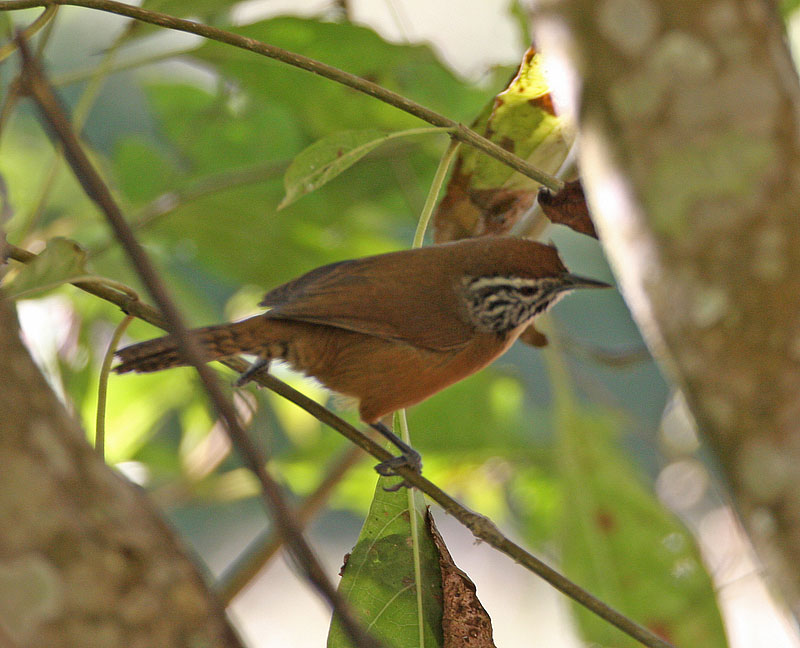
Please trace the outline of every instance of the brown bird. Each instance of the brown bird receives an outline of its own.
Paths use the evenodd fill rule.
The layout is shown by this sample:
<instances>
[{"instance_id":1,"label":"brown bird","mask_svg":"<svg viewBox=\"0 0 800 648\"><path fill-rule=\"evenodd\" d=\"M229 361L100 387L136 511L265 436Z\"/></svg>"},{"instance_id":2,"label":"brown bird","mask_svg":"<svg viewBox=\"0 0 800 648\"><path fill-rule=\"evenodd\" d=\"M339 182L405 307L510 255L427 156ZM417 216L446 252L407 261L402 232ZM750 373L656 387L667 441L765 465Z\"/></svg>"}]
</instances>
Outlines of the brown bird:
<instances>
[{"instance_id":1,"label":"brown bird","mask_svg":"<svg viewBox=\"0 0 800 648\"><path fill-rule=\"evenodd\" d=\"M419 463L419 456L378 421L385 415L423 401L440 390L480 370L505 352L537 315L547 310L561 297L575 288L609 287L606 283L569 274L553 246L519 238L492 237L466 240L333 263L311 271L268 292L261 304L270 310L242 321L195 329L191 333L207 361L244 353L260 358L239 381L241 385L275 358L314 378L333 391L357 399L361 419L395 442L405 455L379 467L386 475L397 463ZM173 337L167 336L127 347L117 352L121 360L115 372L149 372L186 364Z\"/></svg>"}]
</instances>

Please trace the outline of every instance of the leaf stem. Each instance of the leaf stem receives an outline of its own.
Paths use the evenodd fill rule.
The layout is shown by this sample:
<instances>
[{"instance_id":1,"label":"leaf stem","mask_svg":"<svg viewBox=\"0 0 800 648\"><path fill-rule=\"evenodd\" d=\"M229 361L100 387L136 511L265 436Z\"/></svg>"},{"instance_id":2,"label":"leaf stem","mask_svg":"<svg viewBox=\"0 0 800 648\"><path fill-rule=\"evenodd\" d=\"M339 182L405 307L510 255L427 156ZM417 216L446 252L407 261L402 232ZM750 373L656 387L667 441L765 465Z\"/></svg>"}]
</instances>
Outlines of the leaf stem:
<instances>
[{"instance_id":1,"label":"leaf stem","mask_svg":"<svg viewBox=\"0 0 800 648\"><path fill-rule=\"evenodd\" d=\"M414 580L417 608L417 619L419 634L419 648L424 648L424 614L422 586L423 582L421 560L419 528L415 498L419 497L417 489L412 488L406 488L412 549L412 560L414 568ZM402 440L410 445L410 434L405 408L394 413L394 428L400 431Z\"/></svg>"},{"instance_id":2,"label":"leaf stem","mask_svg":"<svg viewBox=\"0 0 800 648\"><path fill-rule=\"evenodd\" d=\"M455 139L451 139L447 149L440 160L418 222L418 224L413 239L412 248L417 248L422 246L426 230L433 212L438 196L444 183L445 177L458 149L460 143Z\"/></svg>"},{"instance_id":3,"label":"leaf stem","mask_svg":"<svg viewBox=\"0 0 800 648\"><path fill-rule=\"evenodd\" d=\"M95 445L95 451L101 459L105 457L105 427L107 396L108 377L110 373L111 367L115 352L122 336L130 323L135 319L133 315L127 315L116 328L110 342L102 363L99 377L97 409L96 416Z\"/></svg>"},{"instance_id":4,"label":"leaf stem","mask_svg":"<svg viewBox=\"0 0 800 648\"><path fill-rule=\"evenodd\" d=\"M460 143L456 139L452 138L439 163L419 219L412 244L412 248L422 247L425 233L448 170L457 151ZM420 648L424 648L424 629L422 580L418 521L416 514L415 498L417 494L416 489L408 488L407 490L411 537L416 590ZM410 434L405 409L395 412L394 427L400 430L402 438L407 444L411 445Z\"/></svg>"}]
</instances>

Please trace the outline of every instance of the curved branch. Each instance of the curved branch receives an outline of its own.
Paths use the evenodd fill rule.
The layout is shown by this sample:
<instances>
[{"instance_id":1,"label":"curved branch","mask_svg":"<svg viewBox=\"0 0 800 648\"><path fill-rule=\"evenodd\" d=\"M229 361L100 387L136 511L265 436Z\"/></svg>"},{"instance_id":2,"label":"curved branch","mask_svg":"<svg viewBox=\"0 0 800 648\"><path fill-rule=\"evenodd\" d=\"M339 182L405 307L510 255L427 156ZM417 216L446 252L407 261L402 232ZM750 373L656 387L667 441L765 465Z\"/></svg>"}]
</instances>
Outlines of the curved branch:
<instances>
[{"instance_id":1,"label":"curved branch","mask_svg":"<svg viewBox=\"0 0 800 648\"><path fill-rule=\"evenodd\" d=\"M346 618L345 610L335 590L331 589L312 553L300 535L296 520L291 517L283 502L276 484L266 472L260 453L240 428L234 412L192 347L181 318L144 252L134 238L110 192L84 153L49 86L26 51L23 42L19 41L25 64L22 85L37 101L48 122L64 146L66 156L86 192L101 208L165 316L166 328L174 332L180 343L179 348L197 369L235 444L240 450L248 466L258 476L265 497L287 541L314 584L332 604L341 618ZM671 648L669 643L637 624L586 591L503 535L490 520L465 508L437 486L409 468L400 467L397 472L409 483L419 488L471 530L473 534L501 551L592 612L650 648ZM257 375L257 381L291 400L323 422L333 427L381 461L391 458L389 452L323 407L270 375ZM358 625L353 623L350 630L360 645L372 645L370 639L362 634ZM238 371L244 370L247 365L239 358L224 363ZM115 3L86 1L60 4L105 5ZM138 304L127 296L128 306L138 310ZM13 3L0 3L2 9ZM97 288L89 285L91 293ZM118 5L133 10L138 8Z\"/></svg>"},{"instance_id":2,"label":"curved branch","mask_svg":"<svg viewBox=\"0 0 800 648\"><path fill-rule=\"evenodd\" d=\"M267 472L263 455L241 426L232 403L224 394L215 376L202 359L187 331L182 315L172 300L165 285L144 249L134 236L110 190L85 153L63 109L23 39L19 37L17 41L22 59L21 89L34 99L44 120L64 149L64 155L87 195L97 204L143 282L163 313L170 332L176 336L179 350L197 371L207 395L224 424L233 446L237 449L243 462L256 477L261 487L262 498L275 523L309 582L332 608L353 643L360 648L378 648L382 645L363 628L344 599L327 576L320 562L306 541L286 501L280 486Z\"/></svg>"},{"instance_id":3,"label":"curved branch","mask_svg":"<svg viewBox=\"0 0 800 648\"><path fill-rule=\"evenodd\" d=\"M672 648L671 645L593 596L523 548L506 537L491 520L468 509L432 482L409 468L401 466L396 470L408 483L417 488L470 530L476 538L485 542L538 576L570 598L650 648ZM315 401L268 373L258 372L251 380L274 392L307 412L319 421L335 430L381 462L392 458L391 453L343 419ZM76 284L76 287L116 305L124 311L160 328L167 329L163 319L154 308L140 301L132 301L128 296L108 289L102 284ZM249 364L241 358L230 358L220 362L241 375L249 368ZM36 255L14 246L9 246L9 258L27 262Z\"/></svg>"},{"instance_id":4,"label":"curved branch","mask_svg":"<svg viewBox=\"0 0 800 648\"><path fill-rule=\"evenodd\" d=\"M110 0L0 0L0 10L14 10L38 6L61 5L79 6L109 12L170 29L194 34L274 59L329 79L385 102L435 126L454 129L452 137L476 148L541 184L557 192L564 186L561 181L539 169L461 124L404 97L367 80L316 60L265 43L214 27Z\"/></svg>"},{"instance_id":5,"label":"curved branch","mask_svg":"<svg viewBox=\"0 0 800 648\"><path fill-rule=\"evenodd\" d=\"M22 36L26 39L30 39L50 22L55 16L58 9L58 5L48 5L42 14L36 18L33 22L22 30ZM3 61L16 51L16 45L14 41L11 41L0 47L0 62Z\"/></svg>"}]
</instances>

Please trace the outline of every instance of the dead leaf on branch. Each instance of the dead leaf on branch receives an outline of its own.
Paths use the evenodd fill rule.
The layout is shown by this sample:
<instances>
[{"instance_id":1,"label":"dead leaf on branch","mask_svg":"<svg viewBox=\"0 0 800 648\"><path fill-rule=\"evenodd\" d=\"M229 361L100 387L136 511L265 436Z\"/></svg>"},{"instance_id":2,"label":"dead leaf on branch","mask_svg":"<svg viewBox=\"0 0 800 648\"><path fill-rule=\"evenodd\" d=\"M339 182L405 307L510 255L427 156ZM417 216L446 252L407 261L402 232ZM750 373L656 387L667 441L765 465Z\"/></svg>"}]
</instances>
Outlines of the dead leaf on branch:
<instances>
[{"instance_id":1,"label":"dead leaf on branch","mask_svg":"<svg viewBox=\"0 0 800 648\"><path fill-rule=\"evenodd\" d=\"M546 336L535 328L534 324L530 324L523 332L518 339L523 342L531 346L538 347L542 347L546 346L548 341Z\"/></svg>"},{"instance_id":2,"label":"dead leaf on branch","mask_svg":"<svg viewBox=\"0 0 800 648\"><path fill-rule=\"evenodd\" d=\"M536 197L535 188L527 189L475 189L472 185L472 176L462 171L463 160L458 158L445 195L437 208L434 218L434 240L438 243L482 236L500 236L508 234L517 221L532 207Z\"/></svg>"},{"instance_id":3,"label":"dead leaf on branch","mask_svg":"<svg viewBox=\"0 0 800 648\"><path fill-rule=\"evenodd\" d=\"M597 233L591 220L583 189L580 180L567 182L561 192L555 193L544 187L540 189L538 196L539 204L547 217L551 222L564 225L580 233L597 238Z\"/></svg>"},{"instance_id":4,"label":"dead leaf on branch","mask_svg":"<svg viewBox=\"0 0 800 648\"><path fill-rule=\"evenodd\" d=\"M428 511L427 522L429 530L439 554L439 563L442 577L443 599L443 617L442 621L444 642L444 648L496 648L493 640L491 619L477 597L475 585L464 572L457 567L434 523L432 516Z\"/></svg>"},{"instance_id":5,"label":"dead leaf on branch","mask_svg":"<svg viewBox=\"0 0 800 648\"><path fill-rule=\"evenodd\" d=\"M512 228L534 205L540 184L474 149L464 147L459 155L445 195L434 216L434 239L439 243L471 237L508 234ZM544 77L541 58L532 47L526 53L520 68L507 87L488 104L472 125L474 130L547 173L554 174L563 163L574 140L574 130L555 114L550 92Z\"/></svg>"}]
</instances>

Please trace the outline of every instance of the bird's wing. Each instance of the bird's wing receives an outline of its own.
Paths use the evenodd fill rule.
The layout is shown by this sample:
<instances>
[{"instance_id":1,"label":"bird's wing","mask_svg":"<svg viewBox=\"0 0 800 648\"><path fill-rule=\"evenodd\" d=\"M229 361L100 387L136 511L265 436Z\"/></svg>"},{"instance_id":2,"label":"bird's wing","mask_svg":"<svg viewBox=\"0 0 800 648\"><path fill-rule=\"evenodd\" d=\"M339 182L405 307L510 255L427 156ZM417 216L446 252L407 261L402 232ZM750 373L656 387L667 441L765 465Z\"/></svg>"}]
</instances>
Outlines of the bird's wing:
<instances>
[{"instance_id":1,"label":"bird's wing","mask_svg":"<svg viewBox=\"0 0 800 648\"><path fill-rule=\"evenodd\" d=\"M451 350L464 346L469 340L474 331L461 314L458 287L448 285L432 272L403 272L410 258L401 252L335 263L318 268L267 293L260 305L270 307L265 316L269 318L298 320L337 327L382 338L395 340L432 350Z\"/></svg>"}]
</instances>

